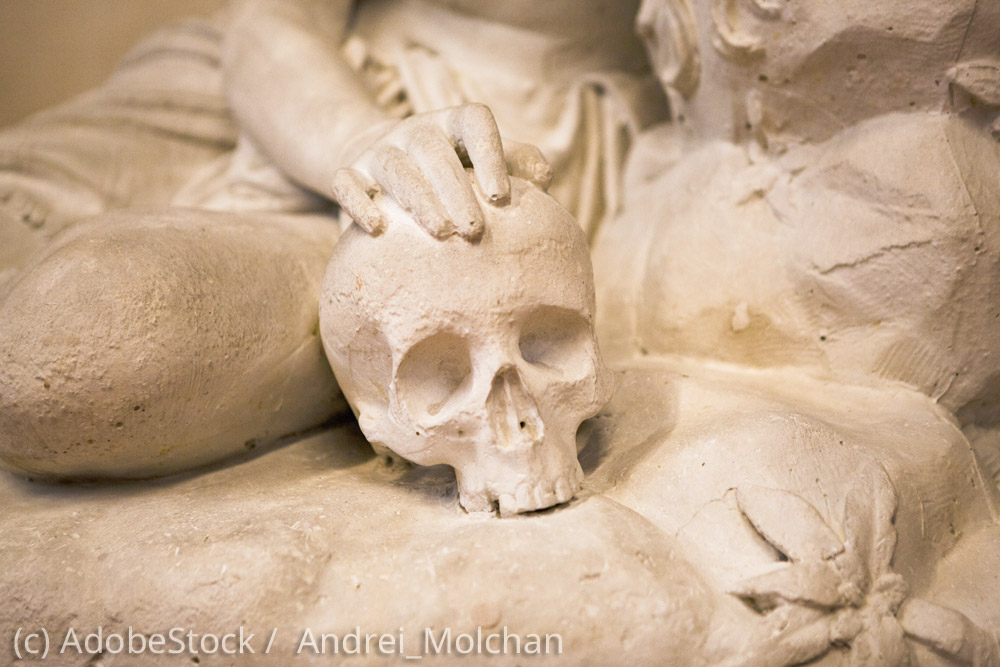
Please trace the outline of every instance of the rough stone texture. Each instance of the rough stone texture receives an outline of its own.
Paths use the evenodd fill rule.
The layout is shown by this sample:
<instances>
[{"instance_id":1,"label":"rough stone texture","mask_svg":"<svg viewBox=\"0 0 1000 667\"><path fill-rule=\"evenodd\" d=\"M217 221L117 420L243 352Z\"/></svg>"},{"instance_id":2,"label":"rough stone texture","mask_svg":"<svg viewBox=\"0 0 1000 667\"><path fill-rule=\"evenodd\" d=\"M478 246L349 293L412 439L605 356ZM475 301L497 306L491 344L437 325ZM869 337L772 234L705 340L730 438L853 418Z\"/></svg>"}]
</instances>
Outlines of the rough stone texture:
<instances>
[{"instance_id":1,"label":"rough stone texture","mask_svg":"<svg viewBox=\"0 0 1000 667\"><path fill-rule=\"evenodd\" d=\"M646 0L638 20L668 98L672 121L642 137L645 75L630 24L635 2L434 3L412 0L348 5L252 3L234 24L189 26L149 47L103 92L9 135L2 170L3 282L18 274L31 249L83 214L171 202L182 181L212 202L253 209L331 194L369 233L381 231L381 204L395 198L434 239L481 234L460 170L468 157L488 198L504 201L508 171L544 185L550 175L537 151L502 141L508 131L558 153L555 189L587 228L618 208L621 181L629 185L623 212L595 237L599 330L618 371L615 399L577 435L585 484L573 503L503 521L463 513L450 470L389 467L345 424L236 465L143 484L55 487L0 477L3 634L30 623L53 632L133 625L143 631L282 630L279 646L261 662L283 665L304 629L326 632L498 628L563 634L566 664L825 665L1000 665L998 594L1000 435L997 306L1000 291L998 3L979 0L825 1ZM3 415L17 414L4 456L27 452L61 474L99 460L103 472L167 471L240 450L245 431L275 435L316 422L333 388L315 342L312 267L334 238L312 245L308 222L289 223L285 232L220 224L199 245L192 227L80 227L14 284L3 312ZM167 387L143 429L115 416L132 384ZM143 337L161 297L180 318L164 357ZM157 462L157 437L183 433L192 447ZM260 334L280 353L255 348L266 369L224 355L250 347ZM76 428L95 430L94 444L47 448ZM289 420L256 419L261 396ZM152 361L166 379L144 377L137 361ZM189 295L205 296L197 317L184 308ZM155 290L177 274L186 279L164 296ZM210 374L191 361L215 350ZM632 161L622 178L620 159L631 142Z\"/></svg>"},{"instance_id":2,"label":"rough stone texture","mask_svg":"<svg viewBox=\"0 0 1000 667\"><path fill-rule=\"evenodd\" d=\"M898 114L867 121L828 141L777 157L754 156L748 148L711 141L634 193L637 204L605 229L595 249L600 333L610 351L688 354L760 367L796 365L810 372L854 383L903 380L955 410L989 421L998 374L997 322L1000 317L1000 221L997 217L998 188L983 180L982 174L1000 167L1000 144L977 129L974 119L940 115ZM913 173L913 163L930 159L937 169Z\"/></svg>"},{"instance_id":3,"label":"rough stone texture","mask_svg":"<svg viewBox=\"0 0 1000 667\"><path fill-rule=\"evenodd\" d=\"M462 505L471 512L498 509L501 514L539 510L571 499L583 478L576 456L575 435L581 421L594 415L611 397L612 385L595 340L593 276L586 239L573 218L556 201L529 182L512 178L510 201L498 206L486 200L470 173L466 176L476 189L477 205L487 225L479 238L434 239L398 207L384 232L374 237L355 226L346 231L335 249L325 276L320 311L321 334L326 354L367 438L380 450L387 449L408 460L423 465L446 463L456 468Z\"/></svg>"},{"instance_id":4,"label":"rough stone texture","mask_svg":"<svg viewBox=\"0 0 1000 667\"><path fill-rule=\"evenodd\" d=\"M67 627L119 626L123 621L147 632L164 631L177 624L219 632L243 626L266 635L274 625L281 629L267 664L326 664L330 657L289 659L305 629L344 634L358 625L367 632L395 632L402 625L414 649L424 627L453 628L453 632L507 626L511 632L561 633L565 652L576 664L607 664L625 650L639 664L661 664L665 656L697 655L718 607L699 576L678 555L676 541L634 511L599 495L547 513L504 520L464 514L457 502L454 475L446 468L393 468L375 455L354 426L340 426L231 467L149 483L54 488L3 477L0 492L5 511L0 530L5 566L0 587L5 602L0 623L5 638L28 621L57 634ZM518 656L507 656L496 664L521 664ZM229 664L203 656L201 664ZM120 664L109 655L103 664Z\"/></svg>"},{"instance_id":5,"label":"rough stone texture","mask_svg":"<svg viewBox=\"0 0 1000 667\"><path fill-rule=\"evenodd\" d=\"M11 284L0 306L0 457L7 468L23 474L82 478L95 476L148 477L202 465L323 422L344 405L324 359L318 329L318 297L323 270L337 236L337 227L328 220L272 219L178 210L153 214L122 213L78 224L54 241L23 276Z\"/></svg>"},{"instance_id":6,"label":"rough stone texture","mask_svg":"<svg viewBox=\"0 0 1000 667\"><path fill-rule=\"evenodd\" d=\"M506 519L465 514L458 504L455 479L449 468L392 466L374 455L355 426L344 424L229 466L153 482L54 487L2 477L0 544L6 562L0 585L5 600L0 625L6 637L25 624L41 626L60 638L68 627L164 632L177 625L205 632L252 631L259 651L272 627L280 628L270 655L253 658L260 664L325 664L329 657L303 655L289 663L303 632L344 634L359 626L366 632L404 632L407 647L421 648L424 627L464 632L507 626L511 632L561 634L566 664L597 665L623 660L636 665L659 665L674 658L688 664L776 664L805 631L829 622L824 615L795 614L782 632L728 592L737 581L781 567L779 553L723 498L727 489L782 488L798 495L847 544L838 488L860 480L864 494L872 492L864 471L883 468L900 499L895 518L883 527L899 537L891 565L909 587L910 597L954 609L984 628L996 627L993 580L978 573L985 553L996 553L995 502L976 479L969 449L945 415L924 397L906 390L889 395L862 389L845 390L788 376L770 379L728 368L700 373L688 363L646 362L618 370L616 399L580 432L581 461L588 476L580 498L550 511ZM138 662L104 655L102 664L158 664L148 656ZM849 652L834 646L825 659L835 664ZM521 664L523 656L489 657L497 664ZM201 655L201 664L229 664L225 658ZM862 620L863 631L879 637L878 625ZM909 638L904 646L916 651L920 642Z\"/></svg>"}]
</instances>

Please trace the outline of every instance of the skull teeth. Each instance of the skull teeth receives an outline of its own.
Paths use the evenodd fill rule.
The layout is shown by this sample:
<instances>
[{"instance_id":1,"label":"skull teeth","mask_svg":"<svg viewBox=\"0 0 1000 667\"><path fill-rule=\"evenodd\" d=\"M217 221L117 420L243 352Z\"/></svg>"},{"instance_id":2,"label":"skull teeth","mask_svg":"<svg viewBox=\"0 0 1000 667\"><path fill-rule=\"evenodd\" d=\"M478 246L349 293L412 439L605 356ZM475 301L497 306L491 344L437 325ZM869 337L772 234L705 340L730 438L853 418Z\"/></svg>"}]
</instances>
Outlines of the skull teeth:
<instances>
[{"instance_id":1,"label":"skull teeth","mask_svg":"<svg viewBox=\"0 0 1000 667\"><path fill-rule=\"evenodd\" d=\"M573 495L573 491L565 479L559 479L555 485L555 490L556 502L559 503L567 502Z\"/></svg>"},{"instance_id":2,"label":"skull teeth","mask_svg":"<svg viewBox=\"0 0 1000 667\"><path fill-rule=\"evenodd\" d=\"M501 516L506 516L517 513L518 510L516 509L517 504L513 495L511 494L501 494L498 499L498 508Z\"/></svg>"},{"instance_id":3,"label":"skull teeth","mask_svg":"<svg viewBox=\"0 0 1000 667\"><path fill-rule=\"evenodd\" d=\"M523 485L516 490L516 507L515 511L527 511L523 508L529 507L530 501L528 488Z\"/></svg>"},{"instance_id":4,"label":"skull teeth","mask_svg":"<svg viewBox=\"0 0 1000 667\"><path fill-rule=\"evenodd\" d=\"M499 495L498 500L499 509L501 516L509 516L514 514L534 511L548 508L555 505L567 502L572 499L579 487L580 472L575 470L569 472L566 476L558 479L552 484L542 483L532 487L525 485L519 486L514 494L508 493Z\"/></svg>"},{"instance_id":5,"label":"skull teeth","mask_svg":"<svg viewBox=\"0 0 1000 667\"><path fill-rule=\"evenodd\" d=\"M558 503L556 495L550 487L540 485L534 489L533 498L535 502L536 508L542 508L551 506Z\"/></svg>"}]
</instances>

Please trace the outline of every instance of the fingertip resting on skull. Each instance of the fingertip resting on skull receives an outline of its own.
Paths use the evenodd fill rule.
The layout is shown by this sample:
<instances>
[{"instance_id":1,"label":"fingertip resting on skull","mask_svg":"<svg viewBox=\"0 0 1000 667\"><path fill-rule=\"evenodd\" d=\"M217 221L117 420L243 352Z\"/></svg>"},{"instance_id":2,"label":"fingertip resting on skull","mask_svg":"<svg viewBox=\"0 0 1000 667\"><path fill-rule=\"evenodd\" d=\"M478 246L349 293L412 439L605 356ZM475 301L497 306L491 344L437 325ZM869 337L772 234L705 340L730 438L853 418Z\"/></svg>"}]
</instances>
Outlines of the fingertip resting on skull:
<instances>
[{"instance_id":1,"label":"fingertip resting on skull","mask_svg":"<svg viewBox=\"0 0 1000 667\"><path fill-rule=\"evenodd\" d=\"M376 239L353 227L340 240L325 274L320 312L321 333L327 356L367 438L420 465L450 464L457 473L460 504L468 511L496 511L505 516L568 502L579 489L583 476L576 454L576 432L581 422L595 414L611 396L611 377L603 363L594 333L594 286L588 244L577 222L556 201L529 182L512 177L510 202L504 207L489 203L469 172L486 223L478 240L452 236L443 240L431 239L403 209L389 206L386 231Z\"/></svg>"}]
</instances>

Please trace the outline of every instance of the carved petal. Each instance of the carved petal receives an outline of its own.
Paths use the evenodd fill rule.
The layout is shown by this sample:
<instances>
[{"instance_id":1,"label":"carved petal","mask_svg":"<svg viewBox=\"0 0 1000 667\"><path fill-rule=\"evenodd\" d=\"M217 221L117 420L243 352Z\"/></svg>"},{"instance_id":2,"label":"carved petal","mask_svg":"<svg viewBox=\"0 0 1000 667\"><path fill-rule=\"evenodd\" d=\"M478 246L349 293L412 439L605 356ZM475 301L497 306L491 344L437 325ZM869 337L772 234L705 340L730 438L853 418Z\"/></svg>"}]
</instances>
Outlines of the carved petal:
<instances>
[{"instance_id":1,"label":"carved petal","mask_svg":"<svg viewBox=\"0 0 1000 667\"><path fill-rule=\"evenodd\" d=\"M995 667L1000 664L1000 650L995 639L959 612L920 599L910 599L904 605L899 614L899 620L905 633L908 637L952 658L957 664Z\"/></svg>"},{"instance_id":2,"label":"carved petal","mask_svg":"<svg viewBox=\"0 0 1000 667\"><path fill-rule=\"evenodd\" d=\"M896 619L890 616L880 616L869 619L869 628L852 641L848 664L854 667L903 667L911 663L909 649L905 643L902 629Z\"/></svg>"},{"instance_id":3,"label":"carved petal","mask_svg":"<svg viewBox=\"0 0 1000 667\"><path fill-rule=\"evenodd\" d=\"M848 493L845 502L844 528L847 546L856 552L866 567L871 581L889 573L896 542L894 519L897 503L896 492L885 470L880 466L874 466L867 471Z\"/></svg>"},{"instance_id":4,"label":"carved petal","mask_svg":"<svg viewBox=\"0 0 1000 667\"><path fill-rule=\"evenodd\" d=\"M778 665L782 667L803 664L820 656L828 651L830 646L829 636L828 619L824 619L779 637L773 646L763 652L759 660L742 663L748 665Z\"/></svg>"},{"instance_id":5,"label":"carved petal","mask_svg":"<svg viewBox=\"0 0 1000 667\"><path fill-rule=\"evenodd\" d=\"M845 546L812 505L797 495L786 491L754 486L747 486L737 489L737 499L740 509L754 527L767 541L793 561L830 559L843 551Z\"/></svg>"},{"instance_id":6,"label":"carved petal","mask_svg":"<svg viewBox=\"0 0 1000 667\"><path fill-rule=\"evenodd\" d=\"M773 608L784 602L791 602L832 609L843 606L847 601L840 592L841 579L825 561L810 560L791 564L771 572L739 582L729 592L741 598L751 601L755 607L764 610Z\"/></svg>"},{"instance_id":7,"label":"carved petal","mask_svg":"<svg viewBox=\"0 0 1000 667\"><path fill-rule=\"evenodd\" d=\"M984 60L969 61L958 64L949 73L955 84L980 101L991 106L1000 106L1000 62L992 59L982 59Z\"/></svg>"},{"instance_id":8,"label":"carved petal","mask_svg":"<svg viewBox=\"0 0 1000 667\"><path fill-rule=\"evenodd\" d=\"M832 615L801 607L784 607L766 617L758 629L758 634L743 653L722 664L728 667L745 667L749 665L756 667L785 667L806 663L826 653L830 647L831 625Z\"/></svg>"}]
</instances>

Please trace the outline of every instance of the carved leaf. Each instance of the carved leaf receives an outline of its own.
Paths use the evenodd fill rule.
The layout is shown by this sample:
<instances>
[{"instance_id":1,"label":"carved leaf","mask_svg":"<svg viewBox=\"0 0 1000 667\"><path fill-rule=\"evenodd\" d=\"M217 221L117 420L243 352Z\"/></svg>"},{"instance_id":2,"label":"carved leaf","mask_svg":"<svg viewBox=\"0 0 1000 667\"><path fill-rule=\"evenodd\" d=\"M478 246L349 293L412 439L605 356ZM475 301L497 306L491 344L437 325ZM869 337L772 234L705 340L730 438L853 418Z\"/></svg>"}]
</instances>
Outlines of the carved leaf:
<instances>
[{"instance_id":1,"label":"carved leaf","mask_svg":"<svg viewBox=\"0 0 1000 667\"><path fill-rule=\"evenodd\" d=\"M812 505L797 495L786 491L754 486L737 488L737 502L741 511L756 529L769 543L793 561L813 560L817 561L832 558L843 551L845 546Z\"/></svg>"},{"instance_id":2,"label":"carved leaf","mask_svg":"<svg viewBox=\"0 0 1000 667\"><path fill-rule=\"evenodd\" d=\"M756 608L764 610L773 608L784 602L791 602L832 609L842 606L847 602L839 590L841 579L825 561L810 560L788 565L779 569L740 582L728 592L752 603Z\"/></svg>"},{"instance_id":3,"label":"carved leaf","mask_svg":"<svg viewBox=\"0 0 1000 667\"><path fill-rule=\"evenodd\" d=\"M896 544L896 535L894 520L897 504L896 492L885 470L880 466L875 466L866 471L848 493L845 502L844 528L847 546L855 551L865 565L870 578L869 583L890 572L890 567Z\"/></svg>"},{"instance_id":4,"label":"carved leaf","mask_svg":"<svg viewBox=\"0 0 1000 667\"><path fill-rule=\"evenodd\" d=\"M991 106L1000 106L1000 63L991 59L985 59L960 63L954 67L949 74L956 85L961 88L980 101Z\"/></svg>"},{"instance_id":5,"label":"carved leaf","mask_svg":"<svg viewBox=\"0 0 1000 667\"><path fill-rule=\"evenodd\" d=\"M847 663L853 667L903 667L910 664L910 652L904 640L903 631L895 618L890 616L882 616L871 619L867 628L851 642Z\"/></svg>"},{"instance_id":6,"label":"carved leaf","mask_svg":"<svg viewBox=\"0 0 1000 667\"><path fill-rule=\"evenodd\" d=\"M899 621L907 636L955 660L958 664L988 667L997 667L1000 663L1000 649L995 638L977 626L962 613L922 600L910 599L903 606L899 615Z\"/></svg>"},{"instance_id":7,"label":"carved leaf","mask_svg":"<svg viewBox=\"0 0 1000 667\"><path fill-rule=\"evenodd\" d=\"M721 664L720 667L745 667L749 665L756 667L786 667L803 664L815 659L829 651L832 615L801 607L784 606L767 616L757 629L757 633L744 652Z\"/></svg>"},{"instance_id":8,"label":"carved leaf","mask_svg":"<svg viewBox=\"0 0 1000 667\"><path fill-rule=\"evenodd\" d=\"M743 663L747 665L779 665L783 667L802 664L810 661L827 652L830 646L828 620L824 619L781 636L756 660L751 660Z\"/></svg>"}]
</instances>

